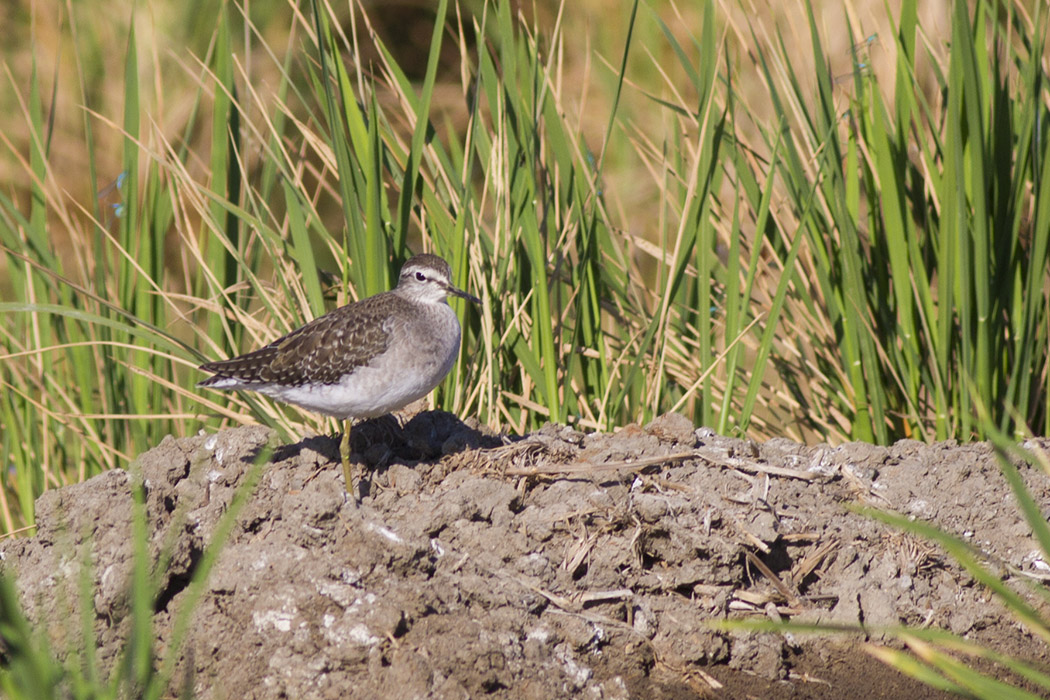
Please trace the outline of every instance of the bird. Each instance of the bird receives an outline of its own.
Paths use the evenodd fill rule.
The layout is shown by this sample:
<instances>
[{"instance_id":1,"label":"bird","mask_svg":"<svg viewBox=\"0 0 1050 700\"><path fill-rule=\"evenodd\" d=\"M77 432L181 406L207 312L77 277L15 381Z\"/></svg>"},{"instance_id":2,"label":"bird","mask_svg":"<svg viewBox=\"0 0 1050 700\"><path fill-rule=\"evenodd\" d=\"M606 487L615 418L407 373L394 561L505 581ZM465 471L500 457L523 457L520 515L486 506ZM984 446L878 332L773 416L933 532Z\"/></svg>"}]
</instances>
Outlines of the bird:
<instances>
[{"instance_id":1,"label":"bird","mask_svg":"<svg viewBox=\"0 0 1050 700\"><path fill-rule=\"evenodd\" d=\"M349 462L349 437L353 421L387 415L425 396L445 378L454 364L460 348L462 330L457 316L446 300L453 295L480 305L481 300L452 284L451 268L443 258L432 254L418 254L404 262L395 288L332 310L257 350L230 359L204 363L199 368L214 375L198 383L198 387L219 390L247 390L346 422L340 450L347 491L352 491L352 475Z\"/></svg>"}]
</instances>

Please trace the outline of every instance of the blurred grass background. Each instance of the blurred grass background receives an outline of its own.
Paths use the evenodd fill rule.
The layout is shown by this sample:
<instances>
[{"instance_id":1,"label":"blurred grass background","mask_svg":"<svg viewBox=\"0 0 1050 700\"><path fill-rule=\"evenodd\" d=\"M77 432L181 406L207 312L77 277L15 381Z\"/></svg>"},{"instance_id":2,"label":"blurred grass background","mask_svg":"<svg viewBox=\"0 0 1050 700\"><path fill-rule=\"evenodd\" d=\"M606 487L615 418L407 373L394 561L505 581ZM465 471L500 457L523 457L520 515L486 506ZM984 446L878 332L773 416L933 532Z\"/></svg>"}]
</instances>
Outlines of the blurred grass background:
<instances>
[{"instance_id":1,"label":"blurred grass background","mask_svg":"<svg viewBox=\"0 0 1050 700\"><path fill-rule=\"evenodd\" d=\"M0 102L0 533L30 526L38 493L121 465L169 435L253 420L276 427L287 441L338 425L252 396L197 391L198 362L248 351L341 303L387 289L407 256L428 249L449 259L457 282L485 303L460 310L465 329L461 362L435 395L437 406L518 433L551 420L605 431L673 409L723 433L813 441L980 438L977 404L988 406L995 425L1013 435L1047 434L1048 343L1047 8L1044 2L763 3L741 2L416 3L218 2L123 4L43 1L3 7L5 88Z\"/></svg>"}]
</instances>

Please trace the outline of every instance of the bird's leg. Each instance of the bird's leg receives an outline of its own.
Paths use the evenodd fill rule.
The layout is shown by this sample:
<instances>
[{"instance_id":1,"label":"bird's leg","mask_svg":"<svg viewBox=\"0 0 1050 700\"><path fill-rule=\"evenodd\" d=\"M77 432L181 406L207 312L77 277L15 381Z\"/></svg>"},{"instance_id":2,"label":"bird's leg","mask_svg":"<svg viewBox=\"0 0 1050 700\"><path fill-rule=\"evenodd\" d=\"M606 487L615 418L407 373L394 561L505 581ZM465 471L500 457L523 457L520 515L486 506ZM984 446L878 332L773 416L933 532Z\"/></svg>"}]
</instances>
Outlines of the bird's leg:
<instances>
[{"instance_id":1,"label":"bird's leg","mask_svg":"<svg viewBox=\"0 0 1050 700\"><path fill-rule=\"evenodd\" d=\"M345 482L345 486L348 493L353 494L353 486L352 471L349 458L350 452L350 435L353 423L353 419L346 419L344 423L344 431L340 446L340 453Z\"/></svg>"}]
</instances>

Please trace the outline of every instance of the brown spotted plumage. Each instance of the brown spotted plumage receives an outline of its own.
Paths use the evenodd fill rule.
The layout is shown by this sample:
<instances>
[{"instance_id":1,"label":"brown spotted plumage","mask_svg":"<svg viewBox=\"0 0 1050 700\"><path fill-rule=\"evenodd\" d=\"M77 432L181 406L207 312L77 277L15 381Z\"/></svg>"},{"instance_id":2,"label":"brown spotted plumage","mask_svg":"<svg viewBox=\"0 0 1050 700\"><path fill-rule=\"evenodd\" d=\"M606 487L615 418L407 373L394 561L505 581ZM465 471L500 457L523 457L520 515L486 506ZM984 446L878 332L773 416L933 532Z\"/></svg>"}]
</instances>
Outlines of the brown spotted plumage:
<instances>
[{"instance_id":1,"label":"brown spotted plumage","mask_svg":"<svg viewBox=\"0 0 1050 700\"><path fill-rule=\"evenodd\" d=\"M338 308L257 350L229 360L201 364L201 370L214 372L215 376L201 382L198 386L209 387L224 379L232 378L251 383L276 383L295 387L307 383L332 384L386 350L389 343L389 333L383 328L382 319L399 308L403 314L410 304L397 296L387 293L367 298L356 303Z\"/></svg>"}]
</instances>

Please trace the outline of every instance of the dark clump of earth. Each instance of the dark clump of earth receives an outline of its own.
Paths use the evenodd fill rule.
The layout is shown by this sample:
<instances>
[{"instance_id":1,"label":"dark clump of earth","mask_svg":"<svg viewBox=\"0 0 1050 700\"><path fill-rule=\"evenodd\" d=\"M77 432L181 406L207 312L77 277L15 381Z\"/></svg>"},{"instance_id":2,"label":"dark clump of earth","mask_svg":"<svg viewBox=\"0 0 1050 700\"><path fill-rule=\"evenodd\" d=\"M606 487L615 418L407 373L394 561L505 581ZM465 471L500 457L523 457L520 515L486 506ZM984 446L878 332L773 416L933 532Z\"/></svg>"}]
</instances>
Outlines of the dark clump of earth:
<instances>
[{"instance_id":1,"label":"dark clump of earth","mask_svg":"<svg viewBox=\"0 0 1050 700\"><path fill-rule=\"evenodd\" d=\"M942 628L1045 667L1048 651L936 545L880 524L851 506L868 505L930 522L970 542L1008 579L1045 579L1048 568L988 445L902 441L888 448L862 444L804 446L778 439L763 444L717 436L674 413L609 434L585 434L554 424L524 437L509 438L441 412L426 412L401 426L391 418L356 427L352 444L359 484L347 495L335 437L316 437L281 446L267 428L247 427L163 442L133 463L74 486L47 492L38 500L36 536L0 542L0 572L15 577L26 615L59 656L79 653L81 606L92 608L100 667L118 664L131 628L131 582L134 565L134 486L141 483L155 597L156 664L176 653L175 690L203 698L949 698L903 676L866 653L871 645L896 643L875 630L897 624ZM809 636L719 627L722 620L771 619L864 625L867 634ZM1050 476L1022 463L1021 473L1037 503L1050 504ZM219 552L194 603L195 576L213 551ZM175 622L191 601L193 613L184 639L178 638ZM223 542L214 537L232 506L237 517ZM85 566L92 581L92 596L81 594Z\"/></svg>"}]
</instances>

